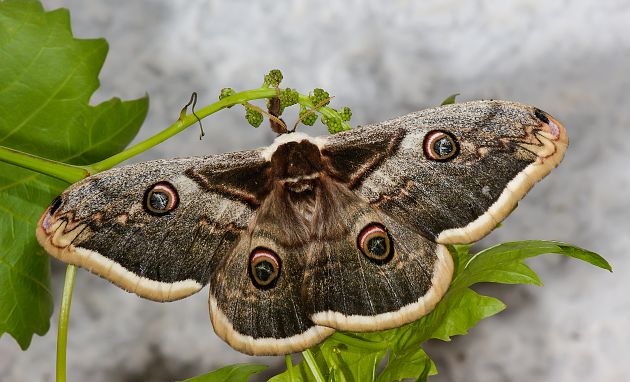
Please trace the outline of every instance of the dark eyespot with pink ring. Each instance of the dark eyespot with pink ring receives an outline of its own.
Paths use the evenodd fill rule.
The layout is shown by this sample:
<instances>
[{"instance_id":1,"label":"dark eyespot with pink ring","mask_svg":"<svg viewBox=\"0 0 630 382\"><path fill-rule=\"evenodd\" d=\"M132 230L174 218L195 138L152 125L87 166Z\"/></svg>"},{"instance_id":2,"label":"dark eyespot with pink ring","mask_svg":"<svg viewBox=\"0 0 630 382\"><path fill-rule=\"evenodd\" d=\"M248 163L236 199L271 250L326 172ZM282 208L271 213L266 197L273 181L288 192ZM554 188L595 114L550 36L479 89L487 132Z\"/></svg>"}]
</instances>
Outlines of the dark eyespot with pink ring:
<instances>
[{"instance_id":1,"label":"dark eyespot with pink ring","mask_svg":"<svg viewBox=\"0 0 630 382\"><path fill-rule=\"evenodd\" d=\"M441 130L433 130L426 134L423 143L423 151L426 158L436 161L447 161L452 159L459 153L459 147L456 138L449 132Z\"/></svg>"},{"instance_id":2,"label":"dark eyespot with pink ring","mask_svg":"<svg viewBox=\"0 0 630 382\"><path fill-rule=\"evenodd\" d=\"M143 206L148 213L159 216L166 214L177 208L179 201L178 193L173 185L169 182L163 181L155 184L148 188L144 195Z\"/></svg>"},{"instance_id":3,"label":"dark eyespot with pink ring","mask_svg":"<svg viewBox=\"0 0 630 382\"><path fill-rule=\"evenodd\" d=\"M393 258L394 252L394 247L392 237L384 226L379 223L371 223L362 229L357 238L357 248L370 260L378 264L384 264L388 262Z\"/></svg>"},{"instance_id":4,"label":"dark eyespot with pink ring","mask_svg":"<svg viewBox=\"0 0 630 382\"><path fill-rule=\"evenodd\" d=\"M280 275L281 268L282 266L280 257L270 249L262 247L257 247L250 253L248 272L253 283L258 289L269 289L275 286Z\"/></svg>"}]
</instances>

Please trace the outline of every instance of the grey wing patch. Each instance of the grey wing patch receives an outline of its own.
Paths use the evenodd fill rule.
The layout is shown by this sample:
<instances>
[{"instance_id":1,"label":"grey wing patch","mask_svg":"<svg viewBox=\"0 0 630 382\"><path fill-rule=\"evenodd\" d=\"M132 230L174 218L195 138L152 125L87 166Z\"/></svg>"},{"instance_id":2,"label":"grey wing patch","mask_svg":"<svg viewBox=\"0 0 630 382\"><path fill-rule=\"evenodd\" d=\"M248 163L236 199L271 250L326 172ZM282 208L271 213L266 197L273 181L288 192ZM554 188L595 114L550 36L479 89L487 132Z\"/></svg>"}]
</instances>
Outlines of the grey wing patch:
<instances>
[{"instance_id":1,"label":"grey wing patch","mask_svg":"<svg viewBox=\"0 0 630 382\"><path fill-rule=\"evenodd\" d=\"M424 236L439 243L468 243L479 239L488 233L511 212L518 202L535 183L555 168L564 155L568 142L565 129L559 122L534 107L503 101L479 101L450 105L414 113L376 125L367 126L356 132L358 136L370 137L380 133L387 135L396 130L404 129L404 137L389 157L372 170L355 191L379 210L409 225ZM429 133L440 130L446 132L457 141L457 155L446 161L431 160L426 153L425 139Z\"/></svg>"},{"instance_id":2,"label":"grey wing patch","mask_svg":"<svg viewBox=\"0 0 630 382\"><path fill-rule=\"evenodd\" d=\"M208 282L212 259L215 254L229 253L241 232L246 228L256 209L241 200L204 188L194 179L186 175L187 171L203 171L207 168L229 168L234 153L210 157L151 161L113 169L88 178L68 188L46 211L41 218L36 232L40 244L52 255L65 262L81 266L142 297L160 301L169 301L185 297L199 290ZM239 153L239 166L249 163L252 168L265 164L256 151ZM152 197L146 192L156 185L165 185ZM158 210L147 208L148 197Z\"/></svg>"}]
</instances>

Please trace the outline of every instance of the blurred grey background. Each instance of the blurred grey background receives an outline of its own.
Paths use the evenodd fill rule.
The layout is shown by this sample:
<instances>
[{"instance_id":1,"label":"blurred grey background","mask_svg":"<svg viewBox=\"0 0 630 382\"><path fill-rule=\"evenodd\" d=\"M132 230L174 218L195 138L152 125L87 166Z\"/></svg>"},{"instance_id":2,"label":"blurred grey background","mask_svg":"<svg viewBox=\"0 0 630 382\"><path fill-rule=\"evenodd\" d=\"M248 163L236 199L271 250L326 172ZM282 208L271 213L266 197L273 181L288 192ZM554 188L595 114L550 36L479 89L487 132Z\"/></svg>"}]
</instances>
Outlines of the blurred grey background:
<instances>
[{"instance_id":1,"label":"blurred grey background","mask_svg":"<svg viewBox=\"0 0 630 382\"><path fill-rule=\"evenodd\" d=\"M545 283L545 288L529 286L482 286L478 290L505 300L509 309L449 343L433 342L426 347L441 372L434 382L555 381L630 381L630 306L629 287L630 209L627 204L630 185L630 3L624 0L552 1L517 0L507 1L311 1L171 0L115 1L43 0L48 11L63 6L71 10L74 33L81 38L106 37L111 47L101 75L101 87L92 100L93 104L112 97L137 98L148 92L152 100L148 118L136 141L153 135L174 121L193 90L198 92L201 106L214 102L222 86L242 90L259 86L266 71L280 67L286 77L283 84L304 91L321 86L334 95L333 106L351 106L354 125L378 121L438 104L449 94L460 92L459 101L487 98L508 99L536 105L562 121L568 128L571 144L563 164L529 194L501 228L479 243L479 248L508 240L549 239L566 241L598 252L613 264L614 274L553 255L529 261ZM284 368L282 358L253 358L236 353L214 335L207 314L207 290L177 303L159 304L136 297L81 269L77 274L68 347L68 381L168 381L190 377L230 363L256 360L273 365L271 374ZM141 156L136 160L217 153L269 145L275 135L266 127L251 129L237 107L204 120L207 138L200 142L196 126ZM48 335L34 338L31 348L24 353L7 334L0 339L0 379L4 381L53 381L58 305ZM53 281L57 306L60 298L64 267L54 260Z\"/></svg>"}]
</instances>

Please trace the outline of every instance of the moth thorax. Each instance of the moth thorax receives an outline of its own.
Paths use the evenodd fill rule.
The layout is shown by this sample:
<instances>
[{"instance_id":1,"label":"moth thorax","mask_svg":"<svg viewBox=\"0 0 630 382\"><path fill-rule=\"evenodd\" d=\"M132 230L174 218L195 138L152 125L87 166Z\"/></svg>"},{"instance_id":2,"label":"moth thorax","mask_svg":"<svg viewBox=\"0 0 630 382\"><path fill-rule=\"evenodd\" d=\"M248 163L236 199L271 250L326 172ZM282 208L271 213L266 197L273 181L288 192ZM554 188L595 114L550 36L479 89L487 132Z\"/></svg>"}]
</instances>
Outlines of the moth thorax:
<instances>
[{"instance_id":1,"label":"moth thorax","mask_svg":"<svg viewBox=\"0 0 630 382\"><path fill-rule=\"evenodd\" d=\"M318 147L306 140L299 142L289 142L279 146L271 157L272 176L278 180L294 181L311 176L321 171L323 167L321 157L321 153Z\"/></svg>"},{"instance_id":2,"label":"moth thorax","mask_svg":"<svg viewBox=\"0 0 630 382\"><path fill-rule=\"evenodd\" d=\"M319 177L319 173L310 174L293 177L287 178L284 179L284 183L288 190L295 193L300 193L304 192L311 191L315 188L315 184L314 184Z\"/></svg>"},{"instance_id":3,"label":"moth thorax","mask_svg":"<svg viewBox=\"0 0 630 382\"><path fill-rule=\"evenodd\" d=\"M287 186L290 191L295 193L299 193L312 190L313 188L311 183L309 182L295 182L291 183L286 183Z\"/></svg>"}]
</instances>

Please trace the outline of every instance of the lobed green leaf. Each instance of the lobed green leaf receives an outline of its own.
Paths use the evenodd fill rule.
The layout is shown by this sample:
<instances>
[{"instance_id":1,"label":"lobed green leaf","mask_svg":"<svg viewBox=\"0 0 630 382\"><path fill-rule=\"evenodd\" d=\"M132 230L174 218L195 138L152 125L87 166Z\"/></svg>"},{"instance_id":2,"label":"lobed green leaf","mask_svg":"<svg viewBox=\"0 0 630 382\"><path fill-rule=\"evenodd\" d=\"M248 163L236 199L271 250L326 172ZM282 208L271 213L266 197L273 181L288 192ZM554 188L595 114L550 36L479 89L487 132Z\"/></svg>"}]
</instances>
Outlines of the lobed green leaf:
<instances>
[{"instance_id":1,"label":"lobed green leaf","mask_svg":"<svg viewBox=\"0 0 630 382\"><path fill-rule=\"evenodd\" d=\"M115 98L95 106L89 106L89 98L99 85L98 76L107 52L107 44L104 39L88 40L75 39L72 35L68 11L63 9L45 12L38 1L0 1L0 57L4 57L0 70L0 145L60 161L75 164L87 164L104 159L123 149L137 133L148 109L148 98L124 102ZM24 350L29 346L33 333L42 335L47 332L52 311L52 297L49 277L49 259L37 243L34 236L35 226L41 214L50 201L67 186L64 182L5 163L0 163L0 302L0 335L6 332L12 335Z\"/></svg>"}]
</instances>

